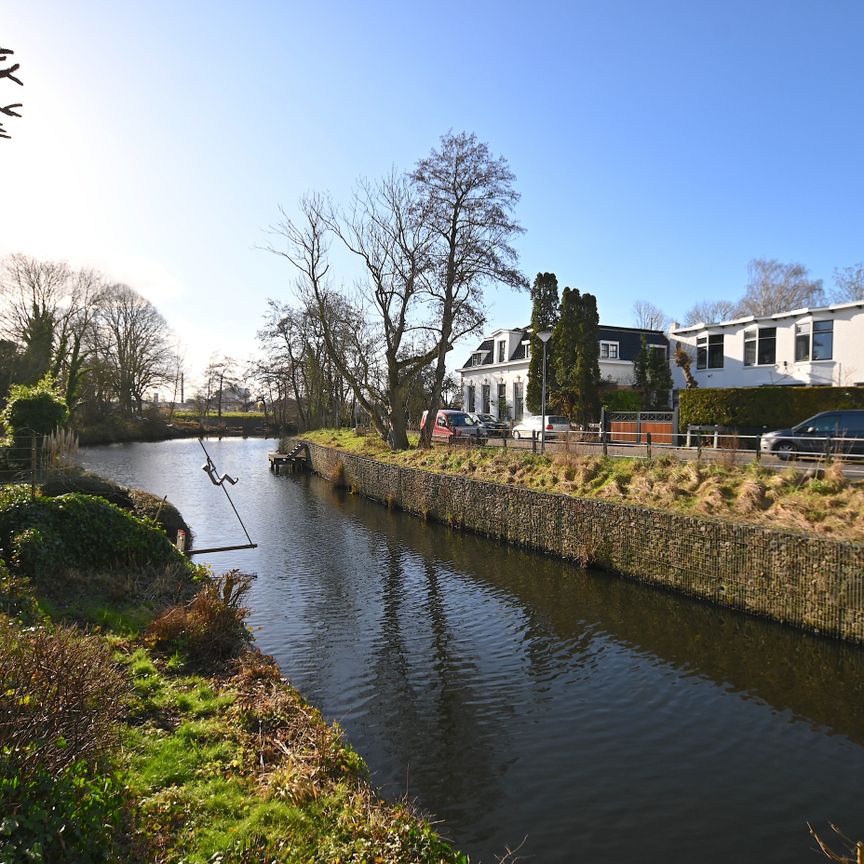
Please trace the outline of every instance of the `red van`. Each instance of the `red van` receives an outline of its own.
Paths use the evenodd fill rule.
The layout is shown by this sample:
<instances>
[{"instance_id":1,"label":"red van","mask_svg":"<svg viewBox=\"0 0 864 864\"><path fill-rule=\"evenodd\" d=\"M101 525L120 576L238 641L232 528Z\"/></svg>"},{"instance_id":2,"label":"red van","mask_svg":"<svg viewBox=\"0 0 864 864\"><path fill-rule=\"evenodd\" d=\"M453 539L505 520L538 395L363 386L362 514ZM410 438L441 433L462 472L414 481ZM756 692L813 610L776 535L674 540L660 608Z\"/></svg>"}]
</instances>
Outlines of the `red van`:
<instances>
[{"instance_id":1,"label":"red van","mask_svg":"<svg viewBox=\"0 0 864 864\"><path fill-rule=\"evenodd\" d=\"M432 430L432 440L444 443L485 443L487 436L485 427L465 412L451 409L440 409L437 414L436 422ZM425 428L428 412L424 411L421 419L420 428Z\"/></svg>"}]
</instances>

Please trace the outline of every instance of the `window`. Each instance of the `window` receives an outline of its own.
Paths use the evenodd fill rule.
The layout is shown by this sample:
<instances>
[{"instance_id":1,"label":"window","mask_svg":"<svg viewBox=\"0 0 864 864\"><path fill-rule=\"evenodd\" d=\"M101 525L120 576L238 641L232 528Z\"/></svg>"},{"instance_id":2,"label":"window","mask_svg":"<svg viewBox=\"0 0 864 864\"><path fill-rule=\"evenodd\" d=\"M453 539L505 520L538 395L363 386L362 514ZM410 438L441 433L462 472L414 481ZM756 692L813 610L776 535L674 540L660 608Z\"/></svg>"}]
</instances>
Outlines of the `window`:
<instances>
[{"instance_id":1,"label":"window","mask_svg":"<svg viewBox=\"0 0 864 864\"><path fill-rule=\"evenodd\" d=\"M506 358L506 341L499 341L498 346L498 358L497 362L501 363L505 362Z\"/></svg>"},{"instance_id":2,"label":"window","mask_svg":"<svg viewBox=\"0 0 864 864\"><path fill-rule=\"evenodd\" d=\"M600 359L619 359L619 342L604 341L600 341Z\"/></svg>"},{"instance_id":3,"label":"window","mask_svg":"<svg viewBox=\"0 0 864 864\"><path fill-rule=\"evenodd\" d=\"M497 397L498 419L507 419L506 394L506 384L500 382L497 389Z\"/></svg>"},{"instance_id":4,"label":"window","mask_svg":"<svg viewBox=\"0 0 864 864\"><path fill-rule=\"evenodd\" d=\"M827 320L795 324L795 362L801 362L821 360L829 360L833 358L833 321Z\"/></svg>"},{"instance_id":5,"label":"window","mask_svg":"<svg viewBox=\"0 0 864 864\"><path fill-rule=\"evenodd\" d=\"M752 366L756 364L757 350L757 330L753 330L745 331L744 336L744 353L743 362L745 366Z\"/></svg>"},{"instance_id":6,"label":"window","mask_svg":"<svg viewBox=\"0 0 864 864\"><path fill-rule=\"evenodd\" d=\"M661 355L663 359L666 359L667 353L666 346L656 344L652 344L648 346L649 350L657 351Z\"/></svg>"},{"instance_id":7,"label":"window","mask_svg":"<svg viewBox=\"0 0 864 864\"><path fill-rule=\"evenodd\" d=\"M476 410L475 406L476 394L476 390L475 385L472 384L467 387L467 411L473 414Z\"/></svg>"},{"instance_id":8,"label":"window","mask_svg":"<svg viewBox=\"0 0 864 864\"><path fill-rule=\"evenodd\" d=\"M747 330L744 334L744 366L763 365L774 365L776 361L776 327Z\"/></svg>"},{"instance_id":9,"label":"window","mask_svg":"<svg viewBox=\"0 0 864 864\"><path fill-rule=\"evenodd\" d=\"M514 382L514 419L518 421L523 418L524 410L524 386L522 382Z\"/></svg>"},{"instance_id":10,"label":"window","mask_svg":"<svg viewBox=\"0 0 864 864\"><path fill-rule=\"evenodd\" d=\"M704 336L697 337L697 369L716 368L723 368L724 363L723 334L713 334Z\"/></svg>"},{"instance_id":11,"label":"window","mask_svg":"<svg viewBox=\"0 0 864 864\"><path fill-rule=\"evenodd\" d=\"M833 321L813 321L812 356L812 360L828 360L832 359L833 353Z\"/></svg>"},{"instance_id":12,"label":"window","mask_svg":"<svg viewBox=\"0 0 864 864\"><path fill-rule=\"evenodd\" d=\"M482 413L490 413L490 384L483 384L481 387L482 409Z\"/></svg>"},{"instance_id":13,"label":"window","mask_svg":"<svg viewBox=\"0 0 864 864\"><path fill-rule=\"evenodd\" d=\"M795 324L795 362L809 361L810 357L810 323Z\"/></svg>"}]
</instances>

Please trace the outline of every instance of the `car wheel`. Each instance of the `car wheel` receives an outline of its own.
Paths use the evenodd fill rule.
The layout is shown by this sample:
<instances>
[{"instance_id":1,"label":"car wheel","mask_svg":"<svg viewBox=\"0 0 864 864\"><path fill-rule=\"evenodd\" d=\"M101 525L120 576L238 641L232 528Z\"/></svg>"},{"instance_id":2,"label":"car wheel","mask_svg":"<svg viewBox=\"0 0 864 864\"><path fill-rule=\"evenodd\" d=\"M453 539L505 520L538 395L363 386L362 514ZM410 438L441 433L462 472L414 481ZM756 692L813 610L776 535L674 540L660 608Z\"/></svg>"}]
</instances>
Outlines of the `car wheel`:
<instances>
[{"instance_id":1,"label":"car wheel","mask_svg":"<svg viewBox=\"0 0 864 864\"><path fill-rule=\"evenodd\" d=\"M521 434L518 430L514 430L512 433L513 438L516 440L520 440L521 438Z\"/></svg>"},{"instance_id":2,"label":"car wheel","mask_svg":"<svg viewBox=\"0 0 864 864\"><path fill-rule=\"evenodd\" d=\"M782 460L787 461L795 458L795 446L790 442L784 441L777 444L774 449L775 454Z\"/></svg>"}]
</instances>

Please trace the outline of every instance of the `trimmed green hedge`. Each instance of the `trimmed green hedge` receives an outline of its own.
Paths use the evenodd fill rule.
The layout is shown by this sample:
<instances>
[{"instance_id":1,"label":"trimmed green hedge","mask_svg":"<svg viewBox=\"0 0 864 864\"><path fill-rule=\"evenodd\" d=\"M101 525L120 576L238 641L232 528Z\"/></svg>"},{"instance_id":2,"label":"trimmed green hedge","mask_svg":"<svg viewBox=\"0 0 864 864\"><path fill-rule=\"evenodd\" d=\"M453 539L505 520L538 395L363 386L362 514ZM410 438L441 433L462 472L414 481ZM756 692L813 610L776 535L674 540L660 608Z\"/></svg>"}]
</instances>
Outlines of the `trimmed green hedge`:
<instances>
[{"instance_id":1,"label":"trimmed green hedge","mask_svg":"<svg viewBox=\"0 0 864 864\"><path fill-rule=\"evenodd\" d=\"M793 426L819 412L837 409L864 409L864 388L816 387L783 387L722 388L699 388L681 391L679 406L679 430L686 431L688 425L719 425L739 428L754 427L766 427L776 429Z\"/></svg>"}]
</instances>

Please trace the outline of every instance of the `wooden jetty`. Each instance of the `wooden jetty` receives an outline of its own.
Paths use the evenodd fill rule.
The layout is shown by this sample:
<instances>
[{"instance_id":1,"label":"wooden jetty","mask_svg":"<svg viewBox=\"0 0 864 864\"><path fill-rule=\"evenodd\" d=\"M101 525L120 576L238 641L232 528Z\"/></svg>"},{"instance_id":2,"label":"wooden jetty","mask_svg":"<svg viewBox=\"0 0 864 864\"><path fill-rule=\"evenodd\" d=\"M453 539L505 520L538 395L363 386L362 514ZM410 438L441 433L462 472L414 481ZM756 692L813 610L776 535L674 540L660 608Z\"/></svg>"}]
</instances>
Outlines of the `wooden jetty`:
<instances>
[{"instance_id":1,"label":"wooden jetty","mask_svg":"<svg viewBox=\"0 0 864 864\"><path fill-rule=\"evenodd\" d=\"M271 452L268 453L268 458L270 471L278 475L283 466L288 466L293 473L304 472L308 470L309 465L308 461L309 457L308 446L305 442L299 442L289 453Z\"/></svg>"}]
</instances>

